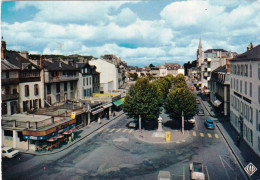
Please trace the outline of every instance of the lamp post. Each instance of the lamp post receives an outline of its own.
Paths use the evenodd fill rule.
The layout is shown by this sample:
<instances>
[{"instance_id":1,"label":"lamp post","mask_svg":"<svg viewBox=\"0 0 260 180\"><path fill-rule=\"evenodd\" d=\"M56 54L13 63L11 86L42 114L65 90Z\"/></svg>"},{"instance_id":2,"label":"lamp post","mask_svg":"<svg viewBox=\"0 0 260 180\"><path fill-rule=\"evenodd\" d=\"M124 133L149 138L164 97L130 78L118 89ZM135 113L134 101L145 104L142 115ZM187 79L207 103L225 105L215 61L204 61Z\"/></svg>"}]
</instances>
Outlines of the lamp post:
<instances>
[{"instance_id":1,"label":"lamp post","mask_svg":"<svg viewBox=\"0 0 260 180\"><path fill-rule=\"evenodd\" d=\"M141 116L139 114L139 132L141 132Z\"/></svg>"}]
</instances>

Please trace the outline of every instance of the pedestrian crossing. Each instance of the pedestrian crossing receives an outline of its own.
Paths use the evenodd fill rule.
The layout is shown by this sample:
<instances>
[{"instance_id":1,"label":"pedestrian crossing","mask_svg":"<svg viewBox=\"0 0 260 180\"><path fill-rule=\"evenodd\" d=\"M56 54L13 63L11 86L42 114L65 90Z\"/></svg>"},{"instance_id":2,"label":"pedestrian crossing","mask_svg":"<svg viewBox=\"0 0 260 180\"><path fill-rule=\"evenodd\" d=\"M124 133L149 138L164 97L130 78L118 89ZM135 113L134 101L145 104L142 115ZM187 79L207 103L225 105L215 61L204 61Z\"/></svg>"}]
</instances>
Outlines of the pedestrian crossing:
<instances>
[{"instance_id":1,"label":"pedestrian crossing","mask_svg":"<svg viewBox=\"0 0 260 180\"><path fill-rule=\"evenodd\" d=\"M196 137L198 133L198 136L202 138L207 138L205 137L210 138L214 138L218 139L219 137L219 135L215 133L216 134L206 133L200 133L202 132L197 133L196 131L193 131L192 134L195 138Z\"/></svg>"},{"instance_id":2,"label":"pedestrian crossing","mask_svg":"<svg viewBox=\"0 0 260 180\"><path fill-rule=\"evenodd\" d=\"M125 129L121 128L117 129L113 128L111 129L107 128L105 129L100 129L99 132L114 133L121 133L130 134L134 132L134 129Z\"/></svg>"}]
</instances>

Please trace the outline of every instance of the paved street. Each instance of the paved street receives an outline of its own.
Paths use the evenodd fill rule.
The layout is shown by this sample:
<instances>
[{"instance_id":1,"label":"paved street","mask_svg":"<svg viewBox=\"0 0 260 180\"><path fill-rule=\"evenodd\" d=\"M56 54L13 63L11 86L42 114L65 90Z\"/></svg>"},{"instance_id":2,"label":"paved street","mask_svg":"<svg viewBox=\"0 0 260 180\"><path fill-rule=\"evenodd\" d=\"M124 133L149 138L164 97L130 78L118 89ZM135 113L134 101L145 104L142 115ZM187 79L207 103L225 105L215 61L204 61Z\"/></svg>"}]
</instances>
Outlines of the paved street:
<instances>
[{"instance_id":1,"label":"paved street","mask_svg":"<svg viewBox=\"0 0 260 180\"><path fill-rule=\"evenodd\" d=\"M177 143L165 144L152 144L141 142L134 137L134 131L126 127L130 120L123 116L116 122L110 126L103 127L90 137L85 140L66 150L57 154L41 156L36 156L25 154L19 156L14 159L3 161L3 179L96 179L156 179L159 171L164 170L170 171L174 178L179 179L189 179L190 175L189 168L189 163L193 161L198 161L204 163L205 169L206 179L210 180L229 179L245 179L236 162L223 140L221 134L217 130L208 130L203 126L203 120L209 117L207 114L204 116L196 116L196 126L190 130L189 137Z\"/></svg>"}]
</instances>

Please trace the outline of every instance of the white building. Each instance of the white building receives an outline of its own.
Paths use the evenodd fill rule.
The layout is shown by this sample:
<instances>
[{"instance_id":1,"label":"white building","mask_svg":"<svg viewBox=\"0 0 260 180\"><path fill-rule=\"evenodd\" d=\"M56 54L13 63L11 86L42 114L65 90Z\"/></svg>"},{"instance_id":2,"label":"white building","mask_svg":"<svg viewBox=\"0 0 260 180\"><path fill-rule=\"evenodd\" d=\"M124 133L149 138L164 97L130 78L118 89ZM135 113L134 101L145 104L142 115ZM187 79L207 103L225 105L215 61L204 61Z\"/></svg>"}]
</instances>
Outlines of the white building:
<instances>
[{"instance_id":1,"label":"white building","mask_svg":"<svg viewBox=\"0 0 260 180\"><path fill-rule=\"evenodd\" d=\"M113 90L117 90L119 86L118 81L118 70L114 64L110 63L105 60L101 59L96 59L98 60L93 60L89 61L90 66L91 65L94 65L98 68L96 69L99 73L100 71L100 91L103 92L112 92Z\"/></svg>"},{"instance_id":2,"label":"white building","mask_svg":"<svg viewBox=\"0 0 260 180\"><path fill-rule=\"evenodd\" d=\"M260 156L260 93L260 44L254 48L251 43L248 47L248 51L238 56L230 61L230 98L231 102L230 109L230 116L231 124L250 147Z\"/></svg>"}]
</instances>

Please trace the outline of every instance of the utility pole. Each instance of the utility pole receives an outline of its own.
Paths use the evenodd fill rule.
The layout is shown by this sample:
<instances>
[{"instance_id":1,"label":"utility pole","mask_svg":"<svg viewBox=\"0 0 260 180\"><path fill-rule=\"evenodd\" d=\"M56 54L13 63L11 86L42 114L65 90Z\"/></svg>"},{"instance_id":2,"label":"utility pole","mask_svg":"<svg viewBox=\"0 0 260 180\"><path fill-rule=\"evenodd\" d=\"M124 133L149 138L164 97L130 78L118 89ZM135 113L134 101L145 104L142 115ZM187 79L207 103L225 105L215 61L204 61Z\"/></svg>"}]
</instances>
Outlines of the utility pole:
<instances>
[{"instance_id":1,"label":"utility pole","mask_svg":"<svg viewBox=\"0 0 260 180\"><path fill-rule=\"evenodd\" d=\"M182 113L182 134L184 134L184 121L183 110Z\"/></svg>"},{"instance_id":2,"label":"utility pole","mask_svg":"<svg viewBox=\"0 0 260 180\"><path fill-rule=\"evenodd\" d=\"M139 132L141 132L141 116L139 114Z\"/></svg>"}]
</instances>

